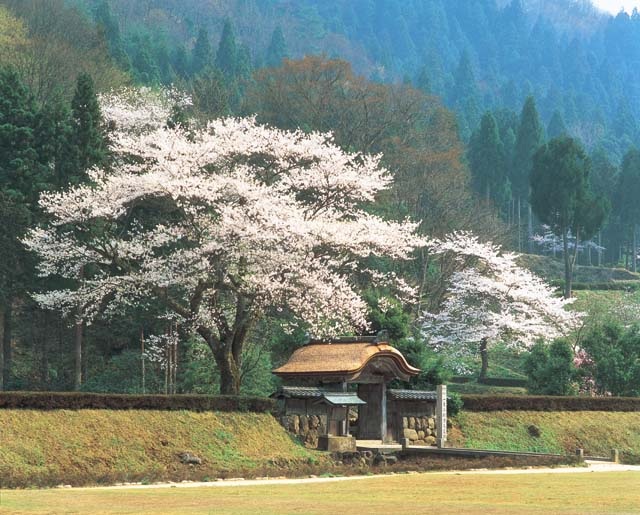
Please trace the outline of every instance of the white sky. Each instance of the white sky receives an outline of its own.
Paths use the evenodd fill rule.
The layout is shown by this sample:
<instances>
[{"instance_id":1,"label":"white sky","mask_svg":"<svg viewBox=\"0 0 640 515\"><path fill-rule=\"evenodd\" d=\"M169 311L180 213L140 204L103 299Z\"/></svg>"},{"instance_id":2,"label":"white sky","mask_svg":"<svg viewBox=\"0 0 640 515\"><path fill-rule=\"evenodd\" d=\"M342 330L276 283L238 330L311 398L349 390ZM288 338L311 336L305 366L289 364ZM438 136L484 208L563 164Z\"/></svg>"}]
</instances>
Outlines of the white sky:
<instances>
[{"instance_id":1,"label":"white sky","mask_svg":"<svg viewBox=\"0 0 640 515\"><path fill-rule=\"evenodd\" d=\"M634 7L638 7L640 11L640 0L592 0L593 4L599 7L604 10L611 12L613 14L617 14L620 10L623 6L626 12L631 13Z\"/></svg>"}]
</instances>

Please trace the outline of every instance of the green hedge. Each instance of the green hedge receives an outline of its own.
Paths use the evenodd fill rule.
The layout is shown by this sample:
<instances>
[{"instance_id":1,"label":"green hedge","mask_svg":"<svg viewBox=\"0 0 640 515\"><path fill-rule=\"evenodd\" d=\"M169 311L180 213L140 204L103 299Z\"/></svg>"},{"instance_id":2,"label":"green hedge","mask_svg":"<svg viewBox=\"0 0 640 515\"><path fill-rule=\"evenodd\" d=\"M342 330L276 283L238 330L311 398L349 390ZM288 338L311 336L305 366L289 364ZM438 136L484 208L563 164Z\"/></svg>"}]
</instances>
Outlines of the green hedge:
<instances>
[{"instance_id":1,"label":"green hedge","mask_svg":"<svg viewBox=\"0 0 640 515\"><path fill-rule=\"evenodd\" d=\"M578 291L581 290L592 290L596 291L599 290L606 291L610 290L623 291L637 291L640 287L640 281L625 280L627 281L590 282L576 282L572 283L572 290ZM554 280L550 282L555 288L564 289L565 280Z\"/></svg>"},{"instance_id":2,"label":"green hedge","mask_svg":"<svg viewBox=\"0 0 640 515\"><path fill-rule=\"evenodd\" d=\"M63 409L108 409L125 410L129 409L148 410L180 410L203 411L217 411L272 412L275 407L275 402L271 399L260 397L217 396L193 395L132 395L66 392L1 392L0 397L0 409L38 409L42 410Z\"/></svg>"},{"instance_id":3,"label":"green hedge","mask_svg":"<svg viewBox=\"0 0 640 515\"><path fill-rule=\"evenodd\" d=\"M543 411L610 411L623 412L640 411L640 398L618 397L572 397L550 396L484 395L462 395L463 411L495 411L510 410Z\"/></svg>"}]
</instances>

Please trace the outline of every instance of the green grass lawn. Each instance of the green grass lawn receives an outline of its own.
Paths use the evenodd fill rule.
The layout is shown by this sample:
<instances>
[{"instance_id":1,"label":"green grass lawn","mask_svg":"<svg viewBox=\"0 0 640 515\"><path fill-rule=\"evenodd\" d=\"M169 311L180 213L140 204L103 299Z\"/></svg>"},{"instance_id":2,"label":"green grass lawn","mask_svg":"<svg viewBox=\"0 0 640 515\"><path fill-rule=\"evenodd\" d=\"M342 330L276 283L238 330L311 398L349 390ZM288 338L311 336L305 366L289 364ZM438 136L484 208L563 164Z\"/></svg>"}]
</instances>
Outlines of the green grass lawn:
<instances>
[{"instance_id":1,"label":"green grass lawn","mask_svg":"<svg viewBox=\"0 0 640 515\"><path fill-rule=\"evenodd\" d=\"M455 418L455 425L449 433L449 445L472 448L573 454L576 448L583 448L586 455L597 456L609 456L612 448L619 449L625 461L636 463L640 454L640 412L548 412L526 411L474 412L461 411Z\"/></svg>"},{"instance_id":2,"label":"green grass lawn","mask_svg":"<svg viewBox=\"0 0 640 515\"><path fill-rule=\"evenodd\" d=\"M633 472L617 473L584 473L500 475L494 474L422 474L387 476L346 482L287 485L271 485L246 487L153 489L137 490L120 489L42 490L2 491L0 495L0 514L90 513L95 514L191 514L195 513L277 515L294 514L365 513L373 515L432 513L443 514L471 514L536 513L573 514L640 513L640 474Z\"/></svg>"}]
</instances>

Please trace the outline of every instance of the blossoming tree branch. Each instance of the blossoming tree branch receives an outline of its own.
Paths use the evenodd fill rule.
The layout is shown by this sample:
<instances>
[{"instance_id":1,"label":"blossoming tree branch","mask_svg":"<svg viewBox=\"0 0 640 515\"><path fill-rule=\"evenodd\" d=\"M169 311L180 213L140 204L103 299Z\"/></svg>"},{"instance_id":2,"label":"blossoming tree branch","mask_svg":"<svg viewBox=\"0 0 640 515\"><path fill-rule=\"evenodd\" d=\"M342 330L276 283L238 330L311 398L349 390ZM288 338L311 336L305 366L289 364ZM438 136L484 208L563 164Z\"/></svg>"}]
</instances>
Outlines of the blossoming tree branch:
<instances>
[{"instance_id":1,"label":"blossoming tree branch","mask_svg":"<svg viewBox=\"0 0 640 515\"><path fill-rule=\"evenodd\" d=\"M424 240L415 234L414 223L387 221L364 210L380 191L390 187L391 175L380 165L379 157L345 152L335 145L328 134L283 131L258 125L254 119L220 119L198 128L167 127L172 102L166 97L131 91L124 95L103 96L102 110L113 129L111 136L115 162L111 168L91 171L91 184L42 195L40 205L51 221L44 227L33 230L24 243L39 255L41 275L55 275L77 281L77 288L59 289L36 296L41 305L77 316L89 324L96 316L119 314L150 299L161 302L182 326L199 335L210 347L220 372L221 393L238 394L243 346L254 321L273 310L285 310L306 323L315 336L324 337L366 328L366 306L357 289L355 276L369 275L373 284L382 284L408 296L413 292L399 277L366 269L365 258L376 256L405 261Z\"/></svg>"}]
</instances>

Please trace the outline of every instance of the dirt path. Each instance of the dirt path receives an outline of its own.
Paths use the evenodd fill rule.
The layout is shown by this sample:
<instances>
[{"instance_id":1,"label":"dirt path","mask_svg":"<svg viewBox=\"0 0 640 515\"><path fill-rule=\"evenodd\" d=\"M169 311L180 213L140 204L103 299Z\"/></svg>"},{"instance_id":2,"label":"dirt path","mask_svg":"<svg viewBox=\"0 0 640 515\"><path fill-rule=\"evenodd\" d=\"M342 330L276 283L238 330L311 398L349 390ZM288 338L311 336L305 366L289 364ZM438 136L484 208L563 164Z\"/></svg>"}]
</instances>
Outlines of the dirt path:
<instances>
[{"instance_id":1,"label":"dirt path","mask_svg":"<svg viewBox=\"0 0 640 515\"><path fill-rule=\"evenodd\" d=\"M73 490L93 490L171 488L218 487L234 487L268 485L286 485L348 481L354 481L366 479L383 478L399 474L377 474L366 476L314 477L292 479L294 478L271 478L246 480L241 478L203 482L162 483L145 485L139 484L132 484L98 487L89 487L73 488ZM587 473L620 472L631 471L640 472L640 465L626 465L610 462L586 461L586 467L526 468L488 469L477 469L462 471L412 472L407 474L454 475L475 475L482 474L493 475L538 474Z\"/></svg>"}]
</instances>

